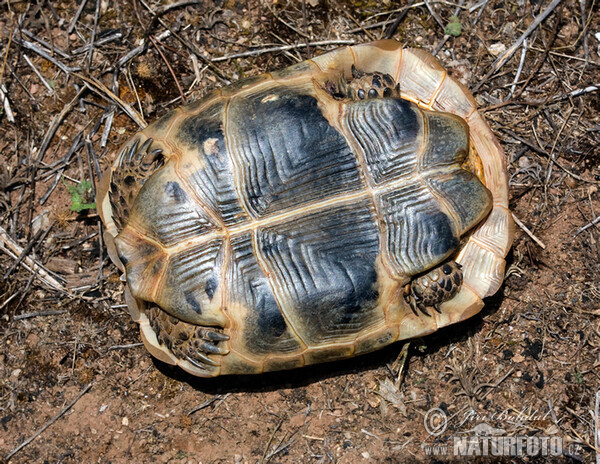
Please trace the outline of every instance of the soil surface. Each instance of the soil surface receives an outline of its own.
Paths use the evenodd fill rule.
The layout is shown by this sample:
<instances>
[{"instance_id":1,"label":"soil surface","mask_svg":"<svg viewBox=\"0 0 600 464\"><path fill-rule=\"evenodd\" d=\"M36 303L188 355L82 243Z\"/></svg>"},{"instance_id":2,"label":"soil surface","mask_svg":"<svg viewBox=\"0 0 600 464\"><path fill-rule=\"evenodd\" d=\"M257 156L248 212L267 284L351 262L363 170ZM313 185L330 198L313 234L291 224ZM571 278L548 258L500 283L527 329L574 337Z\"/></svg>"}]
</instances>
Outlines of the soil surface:
<instances>
[{"instance_id":1,"label":"soil surface","mask_svg":"<svg viewBox=\"0 0 600 464\"><path fill-rule=\"evenodd\" d=\"M359 0L272 0L175 2L98 0L0 1L0 153L0 458L13 463L97 463L480 462L600 462L600 147L600 17L597 0L529 1L406 2ZM98 176L112 161L119 146L147 122L228 82L287 66L345 44L368 42L385 36L435 53L442 64L470 89L506 152L511 186L510 206L521 223L507 261L505 284L476 317L428 336L347 361L258 376L197 379L153 359L142 346L138 330L124 306L123 286L101 240L101 225L93 203ZM508 444L493 451L491 443Z\"/></svg>"}]
</instances>

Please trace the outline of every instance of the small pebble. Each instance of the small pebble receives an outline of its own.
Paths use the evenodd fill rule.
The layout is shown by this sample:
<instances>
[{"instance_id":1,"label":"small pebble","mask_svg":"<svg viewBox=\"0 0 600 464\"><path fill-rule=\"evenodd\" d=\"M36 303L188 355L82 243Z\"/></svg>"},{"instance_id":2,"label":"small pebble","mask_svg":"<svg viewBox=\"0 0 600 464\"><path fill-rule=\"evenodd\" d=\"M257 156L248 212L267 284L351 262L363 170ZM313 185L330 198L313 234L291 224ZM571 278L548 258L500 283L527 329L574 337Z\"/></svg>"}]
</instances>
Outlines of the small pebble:
<instances>
[{"instance_id":1,"label":"small pebble","mask_svg":"<svg viewBox=\"0 0 600 464\"><path fill-rule=\"evenodd\" d=\"M489 50L489 51L492 55L497 56L506 51L506 47L503 43L499 42L490 45Z\"/></svg>"}]
</instances>

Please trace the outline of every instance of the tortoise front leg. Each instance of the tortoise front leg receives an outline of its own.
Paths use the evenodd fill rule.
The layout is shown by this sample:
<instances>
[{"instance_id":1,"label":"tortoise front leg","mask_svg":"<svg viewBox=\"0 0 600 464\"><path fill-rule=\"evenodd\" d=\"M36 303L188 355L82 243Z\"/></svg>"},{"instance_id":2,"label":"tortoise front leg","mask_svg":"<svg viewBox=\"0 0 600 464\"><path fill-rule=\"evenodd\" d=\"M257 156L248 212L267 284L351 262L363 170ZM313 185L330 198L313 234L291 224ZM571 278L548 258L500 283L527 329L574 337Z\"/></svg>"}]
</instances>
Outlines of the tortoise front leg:
<instances>
[{"instance_id":1,"label":"tortoise front leg","mask_svg":"<svg viewBox=\"0 0 600 464\"><path fill-rule=\"evenodd\" d=\"M461 269L462 266L454 261L447 261L423 275L416 278L409 284L406 299L414 313L418 315L417 309L421 311L424 315L430 316L426 309L428 307L433 307L437 312L441 313L439 306L442 303L451 299L458 293L463 281L463 277Z\"/></svg>"},{"instance_id":2,"label":"tortoise front leg","mask_svg":"<svg viewBox=\"0 0 600 464\"><path fill-rule=\"evenodd\" d=\"M207 370L220 364L209 355L226 355L229 351L222 343L229 340L229 336L212 327L204 327L182 321L170 315L155 305L151 305L147 312L147 316L160 344L164 346L178 359L187 361L199 369Z\"/></svg>"}]
</instances>

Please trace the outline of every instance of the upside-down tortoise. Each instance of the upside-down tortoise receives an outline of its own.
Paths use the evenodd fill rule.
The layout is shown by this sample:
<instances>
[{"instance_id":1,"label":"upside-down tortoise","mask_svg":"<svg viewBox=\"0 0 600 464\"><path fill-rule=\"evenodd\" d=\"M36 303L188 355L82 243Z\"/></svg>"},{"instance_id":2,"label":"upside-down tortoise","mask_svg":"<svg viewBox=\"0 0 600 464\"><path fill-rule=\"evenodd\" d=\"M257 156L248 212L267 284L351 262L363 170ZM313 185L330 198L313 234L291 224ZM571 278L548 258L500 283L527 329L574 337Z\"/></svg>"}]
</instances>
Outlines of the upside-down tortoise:
<instances>
[{"instance_id":1,"label":"upside-down tortoise","mask_svg":"<svg viewBox=\"0 0 600 464\"><path fill-rule=\"evenodd\" d=\"M506 166L503 151L479 112L471 94L445 71L433 56L421 50L403 49L396 41L387 40L335 50L279 71L244 79L164 116L129 140L101 181L97 200L110 257L125 274L127 305L134 320L139 323L144 344L155 357L199 376L257 373L292 368L370 352L398 340L425 335L474 315L484 306L482 299L496 292L502 282L506 255L512 242L513 224L509 210Z\"/></svg>"}]
</instances>

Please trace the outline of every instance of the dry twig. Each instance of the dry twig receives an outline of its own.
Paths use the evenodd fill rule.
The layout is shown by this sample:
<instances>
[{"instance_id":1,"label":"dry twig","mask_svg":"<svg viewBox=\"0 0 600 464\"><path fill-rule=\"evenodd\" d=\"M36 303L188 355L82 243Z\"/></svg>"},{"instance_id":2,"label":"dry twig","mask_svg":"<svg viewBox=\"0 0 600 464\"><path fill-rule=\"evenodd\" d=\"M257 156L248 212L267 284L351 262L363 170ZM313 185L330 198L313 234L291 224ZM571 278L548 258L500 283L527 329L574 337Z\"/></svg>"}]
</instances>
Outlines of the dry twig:
<instances>
[{"instance_id":1,"label":"dry twig","mask_svg":"<svg viewBox=\"0 0 600 464\"><path fill-rule=\"evenodd\" d=\"M43 283L54 289L65 293L66 291L62 284L45 269L42 265L32 258L28 256L23 256L23 265L31 272L37 276ZM0 249L10 256L14 259L18 259L19 256L23 254L23 248L18 245L8 234L4 228L0 226Z\"/></svg>"},{"instance_id":2,"label":"dry twig","mask_svg":"<svg viewBox=\"0 0 600 464\"><path fill-rule=\"evenodd\" d=\"M517 41L503 53L492 63L490 71L478 82L473 89L473 93L477 92L485 82L499 70L512 56L525 40L552 12L561 2L563 0L554 0L540 15L539 14Z\"/></svg>"}]
</instances>

